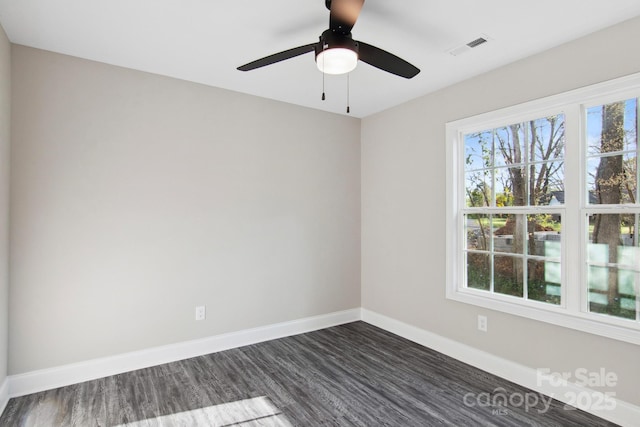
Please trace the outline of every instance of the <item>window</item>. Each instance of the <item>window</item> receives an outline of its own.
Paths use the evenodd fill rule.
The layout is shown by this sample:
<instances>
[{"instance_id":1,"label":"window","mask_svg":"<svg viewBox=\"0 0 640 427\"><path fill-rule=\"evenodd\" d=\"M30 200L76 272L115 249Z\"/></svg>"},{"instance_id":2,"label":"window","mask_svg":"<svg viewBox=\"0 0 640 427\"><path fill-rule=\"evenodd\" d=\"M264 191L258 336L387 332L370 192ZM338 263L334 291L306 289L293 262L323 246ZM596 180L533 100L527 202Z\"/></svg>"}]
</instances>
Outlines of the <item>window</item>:
<instances>
[{"instance_id":1,"label":"window","mask_svg":"<svg viewBox=\"0 0 640 427\"><path fill-rule=\"evenodd\" d=\"M538 301L558 305L561 300L561 224L564 196L564 114L549 116L464 135L464 181L465 206L461 208L467 244L463 251L465 257L466 285L470 288L481 289L494 294L510 295L526 300Z\"/></svg>"},{"instance_id":2,"label":"window","mask_svg":"<svg viewBox=\"0 0 640 427\"><path fill-rule=\"evenodd\" d=\"M447 250L447 297L456 300L640 344L640 247L637 228L640 224L639 118L640 74L614 81L447 124L448 182L447 226L451 236Z\"/></svg>"},{"instance_id":3,"label":"window","mask_svg":"<svg viewBox=\"0 0 640 427\"><path fill-rule=\"evenodd\" d=\"M640 273L640 261L638 241L638 141L638 98L633 98L587 108L586 125L586 151L588 204L586 229L588 233L587 262L588 306L589 311L637 321L640 317L638 284Z\"/></svg>"}]
</instances>

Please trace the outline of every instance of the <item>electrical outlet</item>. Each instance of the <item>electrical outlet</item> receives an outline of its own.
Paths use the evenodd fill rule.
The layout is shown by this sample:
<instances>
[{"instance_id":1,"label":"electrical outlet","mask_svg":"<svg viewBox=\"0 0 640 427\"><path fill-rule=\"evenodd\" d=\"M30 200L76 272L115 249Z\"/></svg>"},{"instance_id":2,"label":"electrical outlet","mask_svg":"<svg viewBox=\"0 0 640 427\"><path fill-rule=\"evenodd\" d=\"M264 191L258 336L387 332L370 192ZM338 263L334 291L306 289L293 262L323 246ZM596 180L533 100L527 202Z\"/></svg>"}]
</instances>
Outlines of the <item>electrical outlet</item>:
<instances>
[{"instance_id":1,"label":"electrical outlet","mask_svg":"<svg viewBox=\"0 0 640 427\"><path fill-rule=\"evenodd\" d=\"M206 316L206 307L204 306L197 306L195 309L195 320L205 320Z\"/></svg>"},{"instance_id":2,"label":"electrical outlet","mask_svg":"<svg viewBox=\"0 0 640 427\"><path fill-rule=\"evenodd\" d=\"M487 332L488 322L487 317L482 315L478 315L477 324L478 330L485 332Z\"/></svg>"}]
</instances>

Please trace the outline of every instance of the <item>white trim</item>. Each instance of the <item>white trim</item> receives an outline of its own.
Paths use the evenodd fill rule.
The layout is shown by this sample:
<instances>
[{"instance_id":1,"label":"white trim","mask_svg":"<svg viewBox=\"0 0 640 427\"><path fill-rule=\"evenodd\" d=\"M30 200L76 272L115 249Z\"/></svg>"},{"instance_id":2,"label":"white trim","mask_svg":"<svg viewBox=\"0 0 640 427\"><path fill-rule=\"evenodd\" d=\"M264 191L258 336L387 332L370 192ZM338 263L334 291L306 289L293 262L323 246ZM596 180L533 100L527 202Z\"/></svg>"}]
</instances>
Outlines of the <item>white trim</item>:
<instances>
[{"instance_id":1,"label":"white trim","mask_svg":"<svg viewBox=\"0 0 640 427\"><path fill-rule=\"evenodd\" d=\"M16 397L126 372L217 352L266 341L309 332L360 320L362 311L358 308L259 327L195 340L194 340L102 358L9 376L0 392L4 391L7 396Z\"/></svg>"},{"instance_id":2,"label":"white trim","mask_svg":"<svg viewBox=\"0 0 640 427\"><path fill-rule=\"evenodd\" d=\"M527 388L551 397L564 403L570 403L571 397L587 392L590 396L603 393L574 384L568 383L558 387L551 385L549 381L542 381L538 370L499 357L397 320L366 309L362 309L362 320L368 323L427 347L480 369L508 380ZM640 407L614 398L615 408L608 410L593 409L591 406L579 407L579 409L622 426L636 426L640 416Z\"/></svg>"},{"instance_id":3,"label":"white trim","mask_svg":"<svg viewBox=\"0 0 640 427\"><path fill-rule=\"evenodd\" d=\"M533 302L514 302L506 301L508 297L497 296L497 298L481 295L473 290L453 290L448 287L447 298L456 301L474 305L559 326L638 345L640 345L640 330L632 329L622 326L625 322L629 323L629 321L614 319L609 316L587 313L578 313L562 312L560 307L550 307L540 308L542 303L537 304Z\"/></svg>"},{"instance_id":4,"label":"white trim","mask_svg":"<svg viewBox=\"0 0 640 427\"><path fill-rule=\"evenodd\" d=\"M150 349L15 375L7 377L0 388L0 415L10 398L82 382L143 368L266 341L313 331L361 320L424 346L530 389L564 402L564 393L598 393L570 383L563 387L539 386L539 374L536 370L496 356L366 309L358 308L214 336ZM640 418L640 407L615 399L615 410L595 411L585 407L579 409L623 426L635 426Z\"/></svg>"},{"instance_id":5,"label":"white trim","mask_svg":"<svg viewBox=\"0 0 640 427\"><path fill-rule=\"evenodd\" d=\"M484 130L488 127L498 127L508 123L513 123L543 116L551 111L563 111L571 104L580 104L588 107L618 100L622 97L640 97L640 73L635 73L623 77L587 86L562 93L541 98L456 120L446 123L465 133L469 133L475 131Z\"/></svg>"},{"instance_id":6,"label":"white trim","mask_svg":"<svg viewBox=\"0 0 640 427\"><path fill-rule=\"evenodd\" d=\"M0 416L4 411L6 407L10 397L9 394L9 388L10 384L9 377L6 377L2 383L0 387Z\"/></svg>"}]
</instances>

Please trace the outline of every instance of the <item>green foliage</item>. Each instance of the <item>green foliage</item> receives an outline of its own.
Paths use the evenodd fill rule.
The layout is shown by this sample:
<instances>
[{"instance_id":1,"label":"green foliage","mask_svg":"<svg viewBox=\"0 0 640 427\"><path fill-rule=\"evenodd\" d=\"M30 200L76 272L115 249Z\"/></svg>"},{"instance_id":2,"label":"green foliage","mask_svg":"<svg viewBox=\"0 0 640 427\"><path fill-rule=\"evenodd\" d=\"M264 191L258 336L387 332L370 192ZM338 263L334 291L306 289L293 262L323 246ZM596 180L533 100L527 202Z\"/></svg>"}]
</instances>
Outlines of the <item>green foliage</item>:
<instances>
[{"instance_id":1,"label":"green foliage","mask_svg":"<svg viewBox=\"0 0 640 427\"><path fill-rule=\"evenodd\" d=\"M555 220L551 214L540 214L534 216L535 223L542 227L546 229L550 228L554 231L561 232L561 224L559 220Z\"/></svg>"},{"instance_id":2,"label":"green foliage","mask_svg":"<svg viewBox=\"0 0 640 427\"><path fill-rule=\"evenodd\" d=\"M514 200L513 193L507 189L508 190L503 193L497 194L496 197L496 207L502 207L513 206L514 202Z\"/></svg>"},{"instance_id":3,"label":"green foliage","mask_svg":"<svg viewBox=\"0 0 640 427\"><path fill-rule=\"evenodd\" d=\"M635 320L636 316L635 310L631 310L623 308L619 304L609 305L605 305L592 302L590 304L589 311L596 313L605 314L617 317Z\"/></svg>"},{"instance_id":4,"label":"green foliage","mask_svg":"<svg viewBox=\"0 0 640 427\"><path fill-rule=\"evenodd\" d=\"M470 256L467 266L467 284L471 288L489 291L491 282L491 269L488 264L488 256L480 254L469 254ZM547 282L537 274L532 273L527 283L528 299L556 305L560 304L560 296L547 293L548 288L558 288L557 284ZM499 274L494 276L494 291L497 293L519 297L523 297L523 284L521 278L518 280L507 274Z\"/></svg>"}]
</instances>

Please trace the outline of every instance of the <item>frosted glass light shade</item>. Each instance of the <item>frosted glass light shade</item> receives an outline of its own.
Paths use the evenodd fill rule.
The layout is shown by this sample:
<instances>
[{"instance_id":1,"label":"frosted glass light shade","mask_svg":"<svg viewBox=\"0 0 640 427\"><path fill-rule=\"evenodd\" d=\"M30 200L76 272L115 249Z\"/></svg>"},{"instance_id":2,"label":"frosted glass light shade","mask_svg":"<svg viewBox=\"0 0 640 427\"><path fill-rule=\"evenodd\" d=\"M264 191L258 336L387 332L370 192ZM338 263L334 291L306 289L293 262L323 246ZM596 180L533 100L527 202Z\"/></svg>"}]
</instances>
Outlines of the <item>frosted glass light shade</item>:
<instances>
[{"instance_id":1,"label":"frosted glass light shade","mask_svg":"<svg viewBox=\"0 0 640 427\"><path fill-rule=\"evenodd\" d=\"M320 71L329 74L342 74L350 72L356 67L358 59L357 53L351 49L343 48L328 48L319 53L316 57L317 66Z\"/></svg>"}]
</instances>

